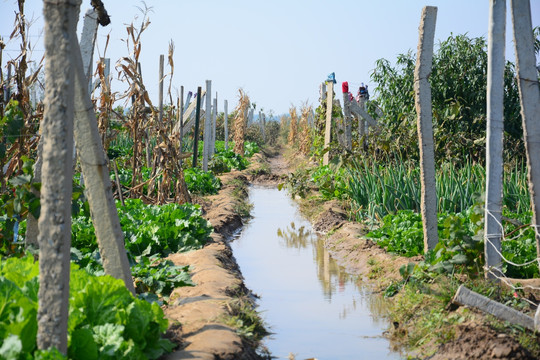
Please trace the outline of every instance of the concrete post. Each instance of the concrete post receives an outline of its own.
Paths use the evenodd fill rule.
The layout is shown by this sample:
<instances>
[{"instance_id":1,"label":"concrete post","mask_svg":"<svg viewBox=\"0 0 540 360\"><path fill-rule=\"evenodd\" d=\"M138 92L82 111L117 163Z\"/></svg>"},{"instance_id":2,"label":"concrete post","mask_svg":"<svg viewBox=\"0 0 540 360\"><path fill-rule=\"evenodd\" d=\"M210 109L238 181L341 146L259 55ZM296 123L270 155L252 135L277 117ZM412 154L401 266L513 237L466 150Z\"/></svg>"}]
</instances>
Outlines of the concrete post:
<instances>
[{"instance_id":1,"label":"concrete post","mask_svg":"<svg viewBox=\"0 0 540 360\"><path fill-rule=\"evenodd\" d=\"M192 166L194 169L197 165L198 151L199 129L200 118L201 96L201 87L198 87L196 98L196 106L195 125L194 134L193 155Z\"/></svg>"},{"instance_id":2,"label":"concrete post","mask_svg":"<svg viewBox=\"0 0 540 360\"><path fill-rule=\"evenodd\" d=\"M181 86L180 91L180 96L178 100L178 123L180 124L179 139L179 153L180 157L179 161L180 171L182 168L182 161L183 143L184 117L183 118L184 112L184 86Z\"/></svg>"},{"instance_id":3,"label":"concrete post","mask_svg":"<svg viewBox=\"0 0 540 360\"><path fill-rule=\"evenodd\" d=\"M211 93L211 80L206 80L206 95L207 97L206 102L205 121L205 125L203 137L204 144L203 149L203 170L208 172L208 165L210 149L211 133L212 129L211 125L212 121L211 106L212 108Z\"/></svg>"},{"instance_id":4,"label":"concrete post","mask_svg":"<svg viewBox=\"0 0 540 360\"><path fill-rule=\"evenodd\" d=\"M348 84L342 82L343 102L344 123L345 137L345 146L346 150L351 151L352 149L352 129L351 122L352 118L350 108L350 102Z\"/></svg>"},{"instance_id":5,"label":"concrete post","mask_svg":"<svg viewBox=\"0 0 540 360\"><path fill-rule=\"evenodd\" d=\"M217 120L217 111L218 113L217 104L218 102L217 97L218 95L216 91L216 96L214 99L213 113L212 120L212 139L210 144L211 146L210 157L214 157L213 156L215 152L216 132Z\"/></svg>"},{"instance_id":6,"label":"concrete post","mask_svg":"<svg viewBox=\"0 0 540 360\"><path fill-rule=\"evenodd\" d=\"M437 7L427 6L423 8L419 30L419 41L417 58L414 79L415 100L420 151L421 173L421 209L423 222L424 242L424 251L426 252L436 246L438 242L437 213L437 201L435 173L434 147L432 121L431 94L431 90L429 82L432 66L433 48L435 29L437 11Z\"/></svg>"},{"instance_id":7,"label":"concrete post","mask_svg":"<svg viewBox=\"0 0 540 360\"><path fill-rule=\"evenodd\" d=\"M97 18L98 16L96 11L92 9L88 9L86 13L84 19L82 33L80 41L81 54L83 61L83 65L85 74L88 80L89 94L92 90L92 84L91 80L92 76L93 60L93 56L98 27L98 23Z\"/></svg>"},{"instance_id":8,"label":"concrete post","mask_svg":"<svg viewBox=\"0 0 540 360\"><path fill-rule=\"evenodd\" d=\"M533 214L531 222L535 229L538 255L540 259L540 163L537 158L540 153L540 89L538 81L538 73L536 67L536 62L529 0L511 0L511 7L516 59L516 65L521 107L521 112L527 160L529 187ZM540 316L540 308L539 306L536 316Z\"/></svg>"},{"instance_id":9,"label":"concrete post","mask_svg":"<svg viewBox=\"0 0 540 360\"><path fill-rule=\"evenodd\" d=\"M505 46L506 0L490 0L488 47L487 92L487 124L486 165L486 188L484 240L485 258L487 268L486 277L494 279L501 274L501 241L503 230L501 224L503 187L503 137L504 125L503 121L504 107L503 103L504 93Z\"/></svg>"},{"instance_id":10,"label":"concrete post","mask_svg":"<svg viewBox=\"0 0 540 360\"><path fill-rule=\"evenodd\" d=\"M71 45L73 49L72 55L75 66L75 118L74 135L80 164L85 181L86 191L97 241L105 272L115 278L123 280L128 290L135 293L131 272L124 244L124 236L121 230L119 219L113 195L106 155L104 151L96 121L94 108L86 87L86 79L83 69L80 49L75 37Z\"/></svg>"},{"instance_id":11,"label":"concrete post","mask_svg":"<svg viewBox=\"0 0 540 360\"><path fill-rule=\"evenodd\" d=\"M228 141L229 137L228 128L228 101L226 100L224 100L224 132L225 150L228 150Z\"/></svg>"},{"instance_id":12,"label":"concrete post","mask_svg":"<svg viewBox=\"0 0 540 360\"><path fill-rule=\"evenodd\" d=\"M74 66L71 54L77 38L75 33L80 5L80 1L61 0L54 2L44 2L44 43L46 60L45 71L45 105L42 125L43 156L41 198L41 212L39 220L39 274L37 347L42 351L54 347L67 356L67 331L69 307L69 291L71 232L72 162L74 98Z\"/></svg>"},{"instance_id":13,"label":"concrete post","mask_svg":"<svg viewBox=\"0 0 540 360\"><path fill-rule=\"evenodd\" d=\"M324 148L327 150L331 140L332 114L333 98L333 82L327 82L327 94L326 98L327 102L326 115L326 124L325 131ZM329 165L329 151L326 151L323 157L323 165Z\"/></svg>"},{"instance_id":14,"label":"concrete post","mask_svg":"<svg viewBox=\"0 0 540 360\"><path fill-rule=\"evenodd\" d=\"M158 120L160 125L161 126L163 119L163 87L164 67L164 55L162 54L160 55L159 66L159 116Z\"/></svg>"}]
</instances>

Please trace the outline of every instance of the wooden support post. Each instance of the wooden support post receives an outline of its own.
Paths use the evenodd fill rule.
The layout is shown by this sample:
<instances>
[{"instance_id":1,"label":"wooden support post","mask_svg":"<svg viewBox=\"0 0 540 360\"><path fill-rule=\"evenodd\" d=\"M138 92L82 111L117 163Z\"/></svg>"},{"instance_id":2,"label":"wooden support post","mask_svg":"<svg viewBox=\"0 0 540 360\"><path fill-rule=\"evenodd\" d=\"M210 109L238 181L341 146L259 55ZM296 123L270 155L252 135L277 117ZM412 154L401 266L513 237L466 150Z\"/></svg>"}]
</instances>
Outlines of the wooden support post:
<instances>
[{"instance_id":1,"label":"wooden support post","mask_svg":"<svg viewBox=\"0 0 540 360\"><path fill-rule=\"evenodd\" d=\"M164 62L164 55L162 54L160 55L159 64L159 115L158 119L160 126L161 126L163 119L163 94Z\"/></svg>"},{"instance_id":2,"label":"wooden support post","mask_svg":"<svg viewBox=\"0 0 540 360\"><path fill-rule=\"evenodd\" d=\"M327 83L327 94L326 98L327 102L326 115L326 125L325 130L324 147L327 151L325 153L323 157L323 165L329 165L329 155L328 147L330 143L331 139L332 118L333 96L333 85L334 85L332 81Z\"/></svg>"},{"instance_id":3,"label":"wooden support post","mask_svg":"<svg viewBox=\"0 0 540 360\"><path fill-rule=\"evenodd\" d=\"M68 335L70 260L71 233L72 163L74 98L74 64L72 54L72 44L77 41L76 31L80 2L59 1L55 2L45 2L43 12L45 21L44 28L45 37L44 41L46 61L45 70L45 109L41 126L43 146L42 182L41 193L41 212L39 220L39 283L37 323L38 321L37 344L38 349L45 350L55 347L63 354L67 356Z\"/></svg>"},{"instance_id":4,"label":"wooden support post","mask_svg":"<svg viewBox=\"0 0 540 360\"><path fill-rule=\"evenodd\" d=\"M198 87L197 91L196 106L195 125L194 134L193 155L192 167L195 168L197 165L198 151L199 129L200 118L201 92L201 87Z\"/></svg>"},{"instance_id":5,"label":"wooden support post","mask_svg":"<svg viewBox=\"0 0 540 360\"><path fill-rule=\"evenodd\" d=\"M506 0L490 0L490 7L488 46L487 93L487 118L486 171L486 186L484 242L486 268L486 277L495 279L502 274L501 252L501 240L503 233L501 218L502 214L503 180L503 135L504 127L503 120L504 108L503 104L504 92L505 44Z\"/></svg>"},{"instance_id":6,"label":"wooden support post","mask_svg":"<svg viewBox=\"0 0 540 360\"><path fill-rule=\"evenodd\" d=\"M437 11L437 7L429 6L425 6L422 12L421 21L419 29L419 40L417 58L414 79L415 101L417 116L417 123L419 140L421 167L421 209L423 222L424 240L424 252L434 248L438 242L437 201L435 174L434 145L433 134L431 99L431 90L429 82L432 66L433 49L436 19Z\"/></svg>"},{"instance_id":7,"label":"wooden support post","mask_svg":"<svg viewBox=\"0 0 540 360\"><path fill-rule=\"evenodd\" d=\"M534 331L535 329L534 319L512 308L492 300L469 289L462 284L458 289L452 301L453 304L467 306L475 308L492 315L498 318Z\"/></svg>"},{"instance_id":8,"label":"wooden support post","mask_svg":"<svg viewBox=\"0 0 540 360\"><path fill-rule=\"evenodd\" d=\"M86 87L86 79L83 69L79 46L75 36L71 45L73 50L72 54L75 64L75 122L74 133L78 157L85 180L86 192L89 203L99 249L105 272L115 278L123 280L127 288L135 295L135 291L124 243L124 236L121 230L118 214L113 196L111 183L106 155L104 151L96 121L94 108Z\"/></svg>"},{"instance_id":9,"label":"wooden support post","mask_svg":"<svg viewBox=\"0 0 540 360\"><path fill-rule=\"evenodd\" d=\"M531 198L531 205L533 214L531 222L536 234L537 253L540 260L540 163L538 159L540 152L540 89L534 49L534 41L529 0L511 0L511 8L516 58L516 65L521 108L521 112L527 159L529 190ZM540 306L536 316L540 316Z\"/></svg>"},{"instance_id":10,"label":"wooden support post","mask_svg":"<svg viewBox=\"0 0 540 360\"><path fill-rule=\"evenodd\" d=\"M203 138L204 143L203 150L203 170L208 171L209 154L210 150L211 133L212 129L211 125L212 121L211 109L212 105L211 96L211 80L206 80L206 97L207 95L206 103L205 120L205 124Z\"/></svg>"},{"instance_id":11,"label":"wooden support post","mask_svg":"<svg viewBox=\"0 0 540 360\"><path fill-rule=\"evenodd\" d=\"M228 101L226 100L224 100L224 133L225 149L227 152L228 148L228 141L229 137L228 128Z\"/></svg>"}]
</instances>

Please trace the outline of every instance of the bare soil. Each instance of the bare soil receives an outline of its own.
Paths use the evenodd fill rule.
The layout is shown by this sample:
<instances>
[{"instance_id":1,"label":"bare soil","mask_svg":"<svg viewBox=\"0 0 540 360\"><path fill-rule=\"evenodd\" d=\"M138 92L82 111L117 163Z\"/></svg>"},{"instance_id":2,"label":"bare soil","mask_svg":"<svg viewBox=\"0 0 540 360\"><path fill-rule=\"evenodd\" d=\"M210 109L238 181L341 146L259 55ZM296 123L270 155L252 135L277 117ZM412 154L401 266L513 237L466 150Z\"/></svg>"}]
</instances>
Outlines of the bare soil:
<instances>
[{"instance_id":1,"label":"bare soil","mask_svg":"<svg viewBox=\"0 0 540 360\"><path fill-rule=\"evenodd\" d=\"M227 241L231 234L242 226L242 220L235 210L238 199L238 188L232 183L238 182L276 185L281 182L296 165L285 159L280 148L261 155L257 154L250 168L242 172L232 172L221 177L224 186L218 195L207 197L198 201L203 207L207 219L211 222L215 229L211 242L202 249L187 253L170 255L170 259L179 265L190 264L193 268L193 281L198 285L176 289L171 296L171 304L164 310L171 323L169 336L182 343L178 350L164 358L167 359L261 359L254 349L256 345L240 337L234 329L224 324L226 317L232 315L229 304L240 297L247 297L250 293L244 286L242 276ZM390 254L373 242L362 237L366 232L365 225L347 221L347 212L334 200L323 204L315 212L311 208L310 216L315 230L327 235L326 246L340 265L345 267L349 273L373 284L376 288L383 289L392 281L401 279L398 268L412 261L418 261L422 258L404 258ZM482 314L478 313L475 321L459 325L454 340L439 346L429 359L531 359L535 358L510 335L494 330ZM395 324L388 332L389 336L407 331L406 324ZM314 206L300 201L302 206Z\"/></svg>"}]
</instances>

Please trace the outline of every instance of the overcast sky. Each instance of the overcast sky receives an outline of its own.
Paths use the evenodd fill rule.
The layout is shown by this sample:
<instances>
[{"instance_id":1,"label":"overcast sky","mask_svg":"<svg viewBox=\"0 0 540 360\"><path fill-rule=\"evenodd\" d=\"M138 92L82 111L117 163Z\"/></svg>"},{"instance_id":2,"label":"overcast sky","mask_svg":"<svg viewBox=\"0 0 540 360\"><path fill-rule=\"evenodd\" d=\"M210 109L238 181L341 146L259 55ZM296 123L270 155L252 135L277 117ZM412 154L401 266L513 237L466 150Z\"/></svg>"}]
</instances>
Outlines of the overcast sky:
<instances>
[{"instance_id":1,"label":"overcast sky","mask_svg":"<svg viewBox=\"0 0 540 360\"><path fill-rule=\"evenodd\" d=\"M188 90L196 91L197 86L204 86L207 79L212 80L212 93L218 92L220 112L224 99L228 99L230 109L237 104L239 87L245 90L258 107L279 114L286 113L291 105L300 106L305 102L317 106L319 85L331 72L335 72L337 82L348 81L355 90L362 81L369 84L372 91L375 84L370 84L370 75L377 59L385 58L393 62L398 54L417 49L418 28L422 7L426 5L438 6L435 42L445 40L452 33L487 37L489 9L489 0L334 0L274 0L270 1L252 0L165 0L149 1L145 4L153 10L149 14L151 24L142 36L142 51L141 58L143 78L152 98L157 102L159 54L167 54L169 41L175 44L175 72L173 80L173 96L182 84ZM103 56L105 37L110 35L110 42L106 55L113 63L128 53L125 45L126 25L135 20L135 25L139 26L142 14L137 7L145 7L141 1L103 0L113 23L98 31L98 50ZM42 0L26 0L26 16L35 20L30 31L35 47L34 58L39 59L44 52L39 36L42 29ZM0 35L6 42L12 30L17 1L11 0L0 0ZM510 12L508 8L507 33L507 57L514 60ZM531 0L533 26L540 26L540 0ZM7 60L17 55L18 43L9 41L4 52L3 67ZM113 92L125 89L117 79L112 82ZM83 16L91 1L85 0L80 9Z\"/></svg>"}]
</instances>

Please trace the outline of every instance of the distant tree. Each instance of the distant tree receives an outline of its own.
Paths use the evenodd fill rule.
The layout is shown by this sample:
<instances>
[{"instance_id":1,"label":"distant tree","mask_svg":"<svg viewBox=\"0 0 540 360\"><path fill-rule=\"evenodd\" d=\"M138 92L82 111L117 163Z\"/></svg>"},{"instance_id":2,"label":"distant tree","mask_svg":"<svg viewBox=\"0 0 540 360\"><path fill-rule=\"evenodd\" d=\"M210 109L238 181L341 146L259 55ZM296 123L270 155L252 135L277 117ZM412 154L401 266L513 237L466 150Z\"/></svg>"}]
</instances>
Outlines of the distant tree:
<instances>
[{"instance_id":1,"label":"distant tree","mask_svg":"<svg viewBox=\"0 0 540 360\"><path fill-rule=\"evenodd\" d=\"M440 42L433 58L433 69L430 79L432 98L435 144L437 161L457 159L461 163L465 157L475 162L483 162L485 158L487 60L487 43L484 37L471 38L466 35L452 35L447 40ZM418 159L418 145L416 130L413 85L415 61L415 55L411 51L398 56L395 66L385 59L379 59L370 77L376 84L374 100L384 114L381 120L385 126L382 134L384 145L381 149L389 153L398 152L404 157ZM507 62L505 68L505 108L504 112L505 124L505 147L510 155L522 158L524 152L523 147L519 100L514 63Z\"/></svg>"}]
</instances>

